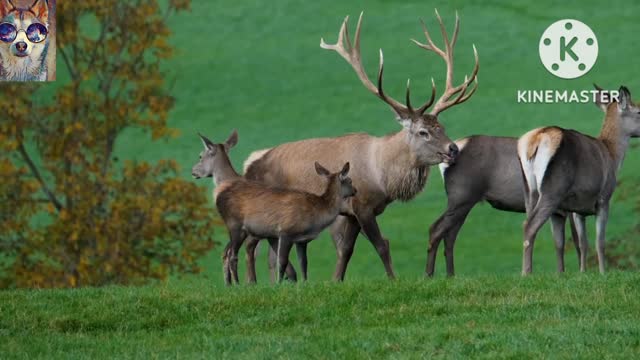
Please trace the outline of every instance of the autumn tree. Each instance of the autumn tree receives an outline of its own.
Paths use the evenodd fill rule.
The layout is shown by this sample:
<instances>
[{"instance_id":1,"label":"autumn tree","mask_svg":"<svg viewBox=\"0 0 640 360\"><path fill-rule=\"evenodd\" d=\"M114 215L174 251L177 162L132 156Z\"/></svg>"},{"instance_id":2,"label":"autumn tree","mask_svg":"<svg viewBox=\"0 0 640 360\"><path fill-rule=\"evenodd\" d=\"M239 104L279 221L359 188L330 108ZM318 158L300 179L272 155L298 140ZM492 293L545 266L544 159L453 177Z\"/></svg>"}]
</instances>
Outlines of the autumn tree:
<instances>
[{"instance_id":1,"label":"autumn tree","mask_svg":"<svg viewBox=\"0 0 640 360\"><path fill-rule=\"evenodd\" d=\"M157 141L175 136L176 132L167 126L167 118L174 101L166 85L161 64L173 54L168 42L170 31L166 22L168 15L188 9L190 0L85 0L81 1L60 1L57 5L57 22L58 82L45 84L8 84L0 86L0 152L0 287L73 287L91 285L142 283L149 279L162 279L175 272L198 272L197 262L213 245L212 213L206 194L180 174L175 160L162 160L154 164L142 161L118 161L114 155L117 138L128 128L144 129L146 141Z\"/></svg>"}]
</instances>

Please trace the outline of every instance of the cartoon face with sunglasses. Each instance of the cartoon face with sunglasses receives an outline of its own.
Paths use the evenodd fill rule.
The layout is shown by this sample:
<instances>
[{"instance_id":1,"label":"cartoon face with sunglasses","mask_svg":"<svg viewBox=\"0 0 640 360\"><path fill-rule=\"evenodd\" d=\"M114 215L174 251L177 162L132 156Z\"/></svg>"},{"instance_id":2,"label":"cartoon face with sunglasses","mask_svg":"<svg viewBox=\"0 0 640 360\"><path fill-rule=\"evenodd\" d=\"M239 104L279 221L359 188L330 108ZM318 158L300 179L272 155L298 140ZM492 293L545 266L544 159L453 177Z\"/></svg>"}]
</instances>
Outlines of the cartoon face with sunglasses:
<instances>
[{"instance_id":1,"label":"cartoon face with sunglasses","mask_svg":"<svg viewBox=\"0 0 640 360\"><path fill-rule=\"evenodd\" d=\"M0 71L0 80L21 81L46 80L46 64L45 60L47 49L47 38L49 33L48 24L48 6L46 0L35 0L28 8L15 6L25 1L11 0L0 0L0 56L2 64Z\"/></svg>"}]
</instances>

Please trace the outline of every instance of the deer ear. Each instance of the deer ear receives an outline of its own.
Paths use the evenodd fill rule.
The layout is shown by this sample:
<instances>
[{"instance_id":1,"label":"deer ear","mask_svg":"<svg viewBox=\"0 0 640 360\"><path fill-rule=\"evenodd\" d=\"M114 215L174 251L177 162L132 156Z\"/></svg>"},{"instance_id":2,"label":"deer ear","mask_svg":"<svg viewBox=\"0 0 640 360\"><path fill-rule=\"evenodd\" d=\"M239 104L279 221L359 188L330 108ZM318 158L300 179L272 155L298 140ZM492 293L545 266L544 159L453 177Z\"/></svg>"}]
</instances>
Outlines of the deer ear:
<instances>
[{"instance_id":1,"label":"deer ear","mask_svg":"<svg viewBox=\"0 0 640 360\"><path fill-rule=\"evenodd\" d=\"M618 101L618 105L621 110L625 110L626 109L630 106L631 102L631 95L627 87L622 85L619 89Z\"/></svg>"},{"instance_id":2,"label":"deer ear","mask_svg":"<svg viewBox=\"0 0 640 360\"><path fill-rule=\"evenodd\" d=\"M203 135L199 133L198 134L202 141L206 150L207 149L213 150L215 149L215 145L213 142Z\"/></svg>"},{"instance_id":3,"label":"deer ear","mask_svg":"<svg viewBox=\"0 0 640 360\"><path fill-rule=\"evenodd\" d=\"M36 17L45 21L48 23L48 5L46 0L35 0L29 9L35 13Z\"/></svg>"},{"instance_id":4,"label":"deer ear","mask_svg":"<svg viewBox=\"0 0 640 360\"><path fill-rule=\"evenodd\" d=\"M7 1L0 1L0 17L3 17L7 15L11 10L15 8L14 4L9 0L5 0Z\"/></svg>"},{"instance_id":5,"label":"deer ear","mask_svg":"<svg viewBox=\"0 0 640 360\"><path fill-rule=\"evenodd\" d=\"M610 104L612 100L611 96L612 94L610 92L604 91L601 87L594 83L594 87L597 91L595 95L595 105L599 107L602 111L606 112L607 110L608 105Z\"/></svg>"},{"instance_id":6,"label":"deer ear","mask_svg":"<svg viewBox=\"0 0 640 360\"><path fill-rule=\"evenodd\" d=\"M238 135L237 130L234 130L227 140L225 142L225 148L227 151L236 145L238 141Z\"/></svg>"},{"instance_id":7,"label":"deer ear","mask_svg":"<svg viewBox=\"0 0 640 360\"><path fill-rule=\"evenodd\" d=\"M346 177L349 172L350 168L350 163L348 162L346 162L342 169L340 173L340 175L344 177L345 175Z\"/></svg>"},{"instance_id":8,"label":"deer ear","mask_svg":"<svg viewBox=\"0 0 640 360\"><path fill-rule=\"evenodd\" d=\"M313 164L315 165L315 169L318 175L325 176L329 176L330 174L330 172L320 164L317 161Z\"/></svg>"}]
</instances>

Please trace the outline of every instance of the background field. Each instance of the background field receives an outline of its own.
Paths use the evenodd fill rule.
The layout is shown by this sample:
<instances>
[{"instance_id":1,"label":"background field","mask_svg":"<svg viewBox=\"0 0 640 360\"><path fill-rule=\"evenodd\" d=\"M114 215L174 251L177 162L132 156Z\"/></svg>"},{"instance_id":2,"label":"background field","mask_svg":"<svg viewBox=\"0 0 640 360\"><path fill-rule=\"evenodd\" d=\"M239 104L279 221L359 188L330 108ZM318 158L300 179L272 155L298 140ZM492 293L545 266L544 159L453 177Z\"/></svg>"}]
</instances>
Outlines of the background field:
<instances>
[{"instance_id":1,"label":"background field","mask_svg":"<svg viewBox=\"0 0 640 360\"><path fill-rule=\"evenodd\" d=\"M519 357L541 351L544 356L600 356L613 349L624 349L620 356L638 352L638 275L631 274L555 276L555 256L548 226L542 230L536 244L533 279L520 279L522 215L495 211L485 203L474 208L456 243L456 280L423 281L428 227L447 206L439 171L434 168L424 192L409 203L393 203L379 219L382 231L390 241L395 270L401 282L387 283L381 262L366 238L359 237L344 285L329 284L335 262L334 247L326 233L310 245L310 285L268 287L264 251L258 266L259 287L229 290L222 286L219 246L203 262L204 274L172 279L165 284L140 288L109 288L101 290L0 292L1 336L13 355L115 355L134 357L154 355L173 356L223 352L225 356L246 355L265 358L271 355L362 356L369 350L380 356L471 355ZM195 133L201 131L214 140L222 140L237 128L241 139L231 154L238 169L251 151L298 139L364 132L380 136L400 129L387 106L366 91L347 64L337 54L319 48L320 37L333 43L344 15L351 14L353 28L360 10L365 11L362 33L362 55L370 76L375 76L378 47L385 51L385 85L388 93L401 99L407 77L411 78L414 103L427 96L432 75L441 91L445 67L441 59L411 44L409 38L423 39L418 19L423 17L438 42L438 30L433 11L436 6L451 32L456 9L461 16L461 30L456 52L456 74L459 82L473 65L472 44L476 44L480 56L479 90L470 101L443 114L440 119L452 139L477 134L517 136L534 127L553 124L597 135L603 115L595 106L586 104L517 104L517 89L589 90L594 82L612 90L625 83L633 93L640 94L635 42L640 3L581 1L579 6L551 1L334 1L193 1L193 11L171 18L178 55L166 65L167 76L175 81L176 104L169 125L181 130L182 136L164 143L151 142L149 135L133 130L121 137L116 147L119 157L151 160L176 158L187 178L202 146ZM598 36L600 55L595 67L584 77L569 81L553 77L540 63L537 49L540 35L549 24L561 18L576 18L588 24ZM629 211L631 203L616 197L610 213L609 238L623 235L637 220ZM637 181L640 155L631 149L620 176L627 181ZM569 273L576 273L577 263L572 248L567 253ZM444 258L440 251L436 276L444 277ZM210 192L213 185L201 179L202 191ZM222 228L215 236L223 244L227 239ZM590 240L594 240L593 220L589 220ZM297 349L302 353L285 353L286 349ZM37 338L35 347L24 346Z\"/></svg>"}]
</instances>

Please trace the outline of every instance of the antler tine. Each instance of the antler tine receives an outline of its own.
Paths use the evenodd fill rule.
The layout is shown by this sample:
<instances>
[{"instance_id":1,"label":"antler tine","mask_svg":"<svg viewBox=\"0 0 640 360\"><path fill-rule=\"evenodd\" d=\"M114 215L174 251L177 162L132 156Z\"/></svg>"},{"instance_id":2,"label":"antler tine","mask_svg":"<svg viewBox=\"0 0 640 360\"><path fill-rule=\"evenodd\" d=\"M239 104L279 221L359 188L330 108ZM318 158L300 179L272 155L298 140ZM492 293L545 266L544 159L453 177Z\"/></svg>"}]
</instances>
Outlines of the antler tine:
<instances>
[{"instance_id":1,"label":"antler tine","mask_svg":"<svg viewBox=\"0 0 640 360\"><path fill-rule=\"evenodd\" d=\"M420 114L423 114L433 103L435 99L436 93L436 89L435 82L433 78L431 78L432 86L432 91L431 96L429 101L427 102L416 111Z\"/></svg>"},{"instance_id":2,"label":"antler tine","mask_svg":"<svg viewBox=\"0 0 640 360\"><path fill-rule=\"evenodd\" d=\"M445 47L445 55L446 53L449 57L450 56L451 50L451 44L449 41L448 35L445 27L441 17L437 9L435 9L435 14L439 24Z\"/></svg>"},{"instance_id":3,"label":"antler tine","mask_svg":"<svg viewBox=\"0 0 640 360\"><path fill-rule=\"evenodd\" d=\"M415 44L424 49L435 52L436 53L441 57L445 57L445 53L439 48L435 45L427 29L426 25L423 20L424 19L420 19L425 36L428 43L429 44L423 44L414 39L411 39Z\"/></svg>"},{"instance_id":4,"label":"antler tine","mask_svg":"<svg viewBox=\"0 0 640 360\"><path fill-rule=\"evenodd\" d=\"M458 37L459 29L459 16L457 10L456 13L456 17L454 31L452 36L451 47L451 52L453 56L453 50L455 47L456 42Z\"/></svg>"},{"instance_id":5,"label":"antler tine","mask_svg":"<svg viewBox=\"0 0 640 360\"><path fill-rule=\"evenodd\" d=\"M407 109L411 112L414 112L414 110L411 105L410 96L410 79L407 80L406 95L406 101L405 101Z\"/></svg>"},{"instance_id":6,"label":"antler tine","mask_svg":"<svg viewBox=\"0 0 640 360\"><path fill-rule=\"evenodd\" d=\"M321 48L336 51L350 64L365 87L371 92L389 105L399 114L405 114L409 111L407 107L383 93L382 82L384 64L382 49L380 53L378 79L377 87L371 82L366 73L362 64L360 52L360 35L363 13L361 12L356 29L353 46L348 34L348 15L344 20L338 36L338 40L336 44L326 44L322 38L320 44Z\"/></svg>"},{"instance_id":7,"label":"antler tine","mask_svg":"<svg viewBox=\"0 0 640 360\"><path fill-rule=\"evenodd\" d=\"M457 87L450 87L448 83L444 93L436 103L433 109L430 113L436 115L452 106L459 104L467 100L474 94L477 88L477 74L479 70L479 59L476 47L473 44L475 63L470 77L465 76L465 81ZM476 86L465 97L465 93L469 85L474 81L476 82ZM454 101L449 101L453 96L460 93ZM453 63L452 62L450 68L448 63L448 71L453 69Z\"/></svg>"}]
</instances>

